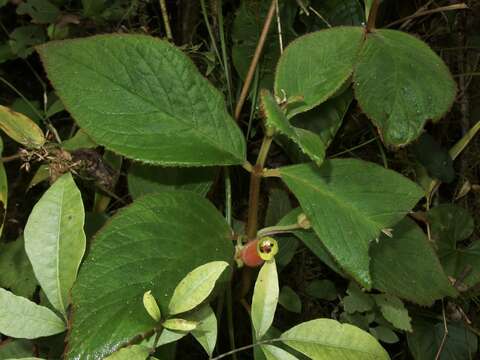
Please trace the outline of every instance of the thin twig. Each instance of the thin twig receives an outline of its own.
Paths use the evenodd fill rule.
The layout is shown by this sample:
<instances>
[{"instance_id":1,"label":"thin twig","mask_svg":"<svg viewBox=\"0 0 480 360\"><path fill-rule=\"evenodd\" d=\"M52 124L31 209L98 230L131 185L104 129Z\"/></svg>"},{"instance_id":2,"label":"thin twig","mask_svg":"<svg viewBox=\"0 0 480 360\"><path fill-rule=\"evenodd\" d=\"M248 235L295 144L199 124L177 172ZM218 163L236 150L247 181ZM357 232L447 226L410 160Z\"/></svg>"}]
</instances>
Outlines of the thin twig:
<instances>
[{"instance_id":1,"label":"thin twig","mask_svg":"<svg viewBox=\"0 0 480 360\"><path fill-rule=\"evenodd\" d=\"M272 0L267 16L265 20L264 24L254 55L250 64L246 78L242 88L240 96L235 109L235 118L238 122L240 115L241 111L248 94L249 89L255 73L255 70L257 66L264 47L265 43L275 11L276 7L276 0Z\"/></svg>"},{"instance_id":2,"label":"thin twig","mask_svg":"<svg viewBox=\"0 0 480 360\"><path fill-rule=\"evenodd\" d=\"M439 12L450 11L468 9L468 7L465 3L461 3L459 4L455 4L441 7L434 9L416 12L413 14L403 18L395 21L385 26L385 28L389 28L393 26L397 25L409 20L419 17Z\"/></svg>"},{"instance_id":3,"label":"thin twig","mask_svg":"<svg viewBox=\"0 0 480 360\"><path fill-rule=\"evenodd\" d=\"M445 345L448 334L448 328L446 320L445 309L444 304L442 299L442 314L444 326L444 334L440 345L436 355L434 360L438 360L439 359Z\"/></svg>"},{"instance_id":4,"label":"thin twig","mask_svg":"<svg viewBox=\"0 0 480 360\"><path fill-rule=\"evenodd\" d=\"M174 40L173 39L173 37L170 25L168 13L167 9L166 2L165 0L159 0L161 11L165 29L167 39L170 41Z\"/></svg>"},{"instance_id":5,"label":"thin twig","mask_svg":"<svg viewBox=\"0 0 480 360\"><path fill-rule=\"evenodd\" d=\"M369 32L375 29L376 21L378 10L380 4L380 0L374 0L371 6L368 16L367 27L366 25L367 32Z\"/></svg>"},{"instance_id":6,"label":"thin twig","mask_svg":"<svg viewBox=\"0 0 480 360\"><path fill-rule=\"evenodd\" d=\"M238 348L228 352L222 354L216 357L211 359L212 360L218 360L239 352L247 350L264 344L268 344L278 342L282 339L278 338L276 339L271 339L265 340L252 344Z\"/></svg>"},{"instance_id":7,"label":"thin twig","mask_svg":"<svg viewBox=\"0 0 480 360\"><path fill-rule=\"evenodd\" d=\"M0 163L4 163L16 160L22 157L23 154L19 153L9 156L3 157L0 158Z\"/></svg>"},{"instance_id":8,"label":"thin twig","mask_svg":"<svg viewBox=\"0 0 480 360\"><path fill-rule=\"evenodd\" d=\"M281 24L280 13L278 0L276 0L276 18L278 35L279 41L280 52L282 55L284 47L283 44L282 29Z\"/></svg>"}]
</instances>

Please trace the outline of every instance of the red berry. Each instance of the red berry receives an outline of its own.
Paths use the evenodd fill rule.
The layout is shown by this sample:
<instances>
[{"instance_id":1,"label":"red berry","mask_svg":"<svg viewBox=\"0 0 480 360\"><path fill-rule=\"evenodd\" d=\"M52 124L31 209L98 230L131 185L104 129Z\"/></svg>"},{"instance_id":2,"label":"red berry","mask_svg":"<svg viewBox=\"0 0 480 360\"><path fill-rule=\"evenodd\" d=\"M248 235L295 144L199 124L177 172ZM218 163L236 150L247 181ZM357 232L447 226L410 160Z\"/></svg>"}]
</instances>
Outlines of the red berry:
<instances>
[{"instance_id":1,"label":"red berry","mask_svg":"<svg viewBox=\"0 0 480 360\"><path fill-rule=\"evenodd\" d=\"M246 244L241 251L241 258L245 266L252 267L257 267L263 264L264 260L259 256L257 249L258 241L260 240L253 240Z\"/></svg>"}]
</instances>

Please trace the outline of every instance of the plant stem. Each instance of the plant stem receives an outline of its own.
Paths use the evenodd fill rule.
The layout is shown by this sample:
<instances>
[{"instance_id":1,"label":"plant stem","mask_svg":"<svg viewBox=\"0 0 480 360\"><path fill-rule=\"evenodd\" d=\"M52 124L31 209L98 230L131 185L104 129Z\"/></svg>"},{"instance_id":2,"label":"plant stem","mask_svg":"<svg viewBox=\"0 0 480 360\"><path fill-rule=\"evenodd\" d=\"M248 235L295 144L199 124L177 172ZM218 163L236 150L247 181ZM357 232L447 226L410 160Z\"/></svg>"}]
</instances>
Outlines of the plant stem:
<instances>
[{"instance_id":1,"label":"plant stem","mask_svg":"<svg viewBox=\"0 0 480 360\"><path fill-rule=\"evenodd\" d=\"M237 121L239 120L240 114L244 103L247 97L249 89L255 73L256 68L263 50L263 49L270 27L276 8L276 0L272 0L268 13L266 17L262 31L253 57L249 67L245 81L243 85L239 99L236 106L234 116Z\"/></svg>"},{"instance_id":2,"label":"plant stem","mask_svg":"<svg viewBox=\"0 0 480 360\"><path fill-rule=\"evenodd\" d=\"M218 16L218 27L220 40L220 44L222 53L223 61L223 65L227 85L228 101L228 105L231 112L233 109L233 104L232 83L230 69L228 60L226 39L225 38L225 33L224 24L222 0L217 4L218 8L217 10Z\"/></svg>"},{"instance_id":3,"label":"plant stem","mask_svg":"<svg viewBox=\"0 0 480 360\"><path fill-rule=\"evenodd\" d=\"M366 28L367 32L370 32L374 30L375 29L376 19L380 2L380 0L374 0L370 9L370 11L368 17L367 26Z\"/></svg>"},{"instance_id":4,"label":"plant stem","mask_svg":"<svg viewBox=\"0 0 480 360\"><path fill-rule=\"evenodd\" d=\"M263 168L272 142L272 136L265 135L263 139L262 143L255 166L253 167L250 179L250 188L249 199L248 216L246 229L246 233L248 241L255 239L257 231L258 221L259 199L261 180L263 172Z\"/></svg>"},{"instance_id":5,"label":"plant stem","mask_svg":"<svg viewBox=\"0 0 480 360\"><path fill-rule=\"evenodd\" d=\"M218 360L234 354L238 352L244 351L264 344L269 344L281 341L281 339L279 338L274 338L276 339L271 339L265 340L252 344L241 347L222 354L216 357L211 359L212 360Z\"/></svg>"},{"instance_id":6,"label":"plant stem","mask_svg":"<svg viewBox=\"0 0 480 360\"><path fill-rule=\"evenodd\" d=\"M170 25L169 20L167 9L166 2L165 0L159 0L161 11L165 29L167 39L170 41L174 40L173 39L173 37Z\"/></svg>"},{"instance_id":7,"label":"plant stem","mask_svg":"<svg viewBox=\"0 0 480 360\"><path fill-rule=\"evenodd\" d=\"M233 302L231 284L227 285L226 293L227 301L227 314L228 332L229 340L231 349L235 349L235 336L233 316ZM233 353L231 357L235 360L237 359L236 354L237 353Z\"/></svg>"},{"instance_id":8,"label":"plant stem","mask_svg":"<svg viewBox=\"0 0 480 360\"><path fill-rule=\"evenodd\" d=\"M267 236L284 233L289 233L295 230L302 229L304 229L297 223L289 225L281 225L266 227L262 229L260 229L257 233L257 237L260 238Z\"/></svg>"}]
</instances>

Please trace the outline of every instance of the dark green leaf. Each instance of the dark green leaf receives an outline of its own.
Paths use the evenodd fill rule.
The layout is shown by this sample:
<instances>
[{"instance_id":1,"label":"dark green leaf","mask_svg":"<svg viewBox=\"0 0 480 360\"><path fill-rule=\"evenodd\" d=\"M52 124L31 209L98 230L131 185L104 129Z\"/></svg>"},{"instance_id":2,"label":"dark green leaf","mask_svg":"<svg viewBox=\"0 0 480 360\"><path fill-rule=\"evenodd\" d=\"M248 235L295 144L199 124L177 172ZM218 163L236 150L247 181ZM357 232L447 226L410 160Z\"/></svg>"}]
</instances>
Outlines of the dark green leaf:
<instances>
[{"instance_id":1,"label":"dark green leaf","mask_svg":"<svg viewBox=\"0 0 480 360\"><path fill-rule=\"evenodd\" d=\"M435 358L442 343L445 331L444 323L439 321L434 321L424 318L415 318L413 324L413 332L407 334L408 346L415 360L430 360ZM478 346L477 336L464 327L462 323L452 322L448 324L448 335L442 349L439 360L449 360L474 359Z\"/></svg>"},{"instance_id":2,"label":"dark green leaf","mask_svg":"<svg viewBox=\"0 0 480 360\"><path fill-rule=\"evenodd\" d=\"M150 166L135 162L131 166L128 173L128 185L130 193L134 199L147 194L176 189L187 190L195 192L203 196L207 194L210 189L214 177L216 172L215 168L208 167L196 168L170 168Z\"/></svg>"},{"instance_id":3,"label":"dark green leaf","mask_svg":"<svg viewBox=\"0 0 480 360\"><path fill-rule=\"evenodd\" d=\"M430 176L435 178L443 182L449 183L455 179L455 172L453 166L453 161L447 149L443 148L431 135L424 133L413 147L416 158L427 170Z\"/></svg>"},{"instance_id":4,"label":"dark green leaf","mask_svg":"<svg viewBox=\"0 0 480 360\"><path fill-rule=\"evenodd\" d=\"M337 297L337 291L335 285L332 281L328 280L314 280L309 283L306 289L307 294L315 298L331 301L335 300Z\"/></svg>"},{"instance_id":5,"label":"dark green leaf","mask_svg":"<svg viewBox=\"0 0 480 360\"><path fill-rule=\"evenodd\" d=\"M438 259L427 238L421 229L412 220L405 218L392 231L393 237L382 236L378 243L371 245L370 253L372 258L371 265L371 273L374 287L389 294L423 305L430 305L436 300L448 296L456 297L457 293L450 283L442 268Z\"/></svg>"},{"instance_id":6,"label":"dark green leaf","mask_svg":"<svg viewBox=\"0 0 480 360\"><path fill-rule=\"evenodd\" d=\"M362 49L358 62L355 68L354 79L355 95L362 109L378 128L386 145L402 146L416 139L421 133L426 120L438 120L449 110L455 98L456 90L456 85L447 67L440 58L426 44L414 37L403 32L392 30L376 30L368 34L366 42Z\"/></svg>"},{"instance_id":7,"label":"dark green leaf","mask_svg":"<svg viewBox=\"0 0 480 360\"><path fill-rule=\"evenodd\" d=\"M39 25L27 25L18 27L10 34L9 44L13 53L22 58L25 58L30 55L34 51L33 46L46 42L46 37L44 29Z\"/></svg>"},{"instance_id":8,"label":"dark green leaf","mask_svg":"<svg viewBox=\"0 0 480 360\"><path fill-rule=\"evenodd\" d=\"M56 6L47 0L26 0L18 5L16 12L20 15L28 14L32 18L32 22L42 24L46 24L55 22L55 21L60 14L60 11L57 6Z\"/></svg>"},{"instance_id":9,"label":"dark green leaf","mask_svg":"<svg viewBox=\"0 0 480 360\"><path fill-rule=\"evenodd\" d=\"M394 296L387 294L381 294L375 295L373 297L375 301L380 308L380 310L384 318L390 322L395 328L406 331L412 331L411 323L411 319L408 312L403 303L400 299Z\"/></svg>"},{"instance_id":10,"label":"dark green leaf","mask_svg":"<svg viewBox=\"0 0 480 360\"><path fill-rule=\"evenodd\" d=\"M373 309L375 303L373 299L370 294L364 293L354 282L350 282L347 292L349 294L343 298L344 309L348 313L362 312L366 312Z\"/></svg>"},{"instance_id":11,"label":"dark green leaf","mask_svg":"<svg viewBox=\"0 0 480 360\"><path fill-rule=\"evenodd\" d=\"M369 271L369 243L379 237L382 230L387 230L400 220L415 204L423 195L423 191L415 184L398 173L383 168L375 164L354 159L334 159L326 162L319 168L311 164L303 164L280 168L280 175L298 199L303 210L308 217L314 230L324 245L343 269L351 275L367 289L371 288L372 283Z\"/></svg>"},{"instance_id":12,"label":"dark green leaf","mask_svg":"<svg viewBox=\"0 0 480 360\"><path fill-rule=\"evenodd\" d=\"M359 27L338 27L309 34L298 38L286 48L279 61L276 72L275 81L275 95L282 100L286 97L287 104L287 114L289 118L297 114L311 109L330 98L351 76L358 53L363 42L363 30Z\"/></svg>"},{"instance_id":13,"label":"dark green leaf","mask_svg":"<svg viewBox=\"0 0 480 360\"><path fill-rule=\"evenodd\" d=\"M24 241L23 237L21 237L15 241L0 245L0 287L9 289L14 293L23 297L30 298L33 294L37 285L37 281L33 272L32 267L24 249Z\"/></svg>"},{"instance_id":14,"label":"dark green leaf","mask_svg":"<svg viewBox=\"0 0 480 360\"><path fill-rule=\"evenodd\" d=\"M189 58L168 42L144 35L99 35L93 37L47 43L38 49L49 78L62 102L78 123L95 142L115 152L133 159L154 164L192 166L243 164L245 158L245 140L239 128L227 112L223 96L200 73Z\"/></svg>"},{"instance_id":15,"label":"dark green leaf","mask_svg":"<svg viewBox=\"0 0 480 360\"><path fill-rule=\"evenodd\" d=\"M142 298L145 291L151 290L159 304L162 313L166 314L168 305L174 289L187 273L199 266L212 261L233 261L233 247L230 240L231 232L221 214L206 200L192 192L176 191L146 196L136 201L132 205L116 214L97 234L91 250L81 270L76 284L73 290L73 301L75 309L67 359L80 358L84 356L99 357L112 352L136 336L152 329L156 324L143 309Z\"/></svg>"},{"instance_id":16,"label":"dark green leaf","mask_svg":"<svg viewBox=\"0 0 480 360\"><path fill-rule=\"evenodd\" d=\"M296 313L300 314L302 310L302 305L301 300L297 293L293 289L288 286L282 286L279 296L278 303L282 306L287 310Z\"/></svg>"}]
</instances>

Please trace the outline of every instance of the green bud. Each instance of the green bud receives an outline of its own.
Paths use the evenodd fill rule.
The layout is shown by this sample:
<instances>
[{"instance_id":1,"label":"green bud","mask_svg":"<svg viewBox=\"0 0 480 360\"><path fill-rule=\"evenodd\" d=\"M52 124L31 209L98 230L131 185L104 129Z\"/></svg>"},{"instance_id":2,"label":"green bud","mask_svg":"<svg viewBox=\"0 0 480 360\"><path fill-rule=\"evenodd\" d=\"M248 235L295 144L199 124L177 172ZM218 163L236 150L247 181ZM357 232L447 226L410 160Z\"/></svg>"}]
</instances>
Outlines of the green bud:
<instances>
[{"instance_id":1,"label":"green bud","mask_svg":"<svg viewBox=\"0 0 480 360\"><path fill-rule=\"evenodd\" d=\"M151 293L151 291L148 291L144 293L143 298L143 304L148 314L156 321L160 321L161 319L161 312L156 301L154 297Z\"/></svg>"},{"instance_id":2,"label":"green bud","mask_svg":"<svg viewBox=\"0 0 480 360\"><path fill-rule=\"evenodd\" d=\"M162 325L164 328L175 331L179 331L188 332L193 330L198 326L198 322L196 321L187 320L178 318L173 318L165 321Z\"/></svg>"}]
</instances>

